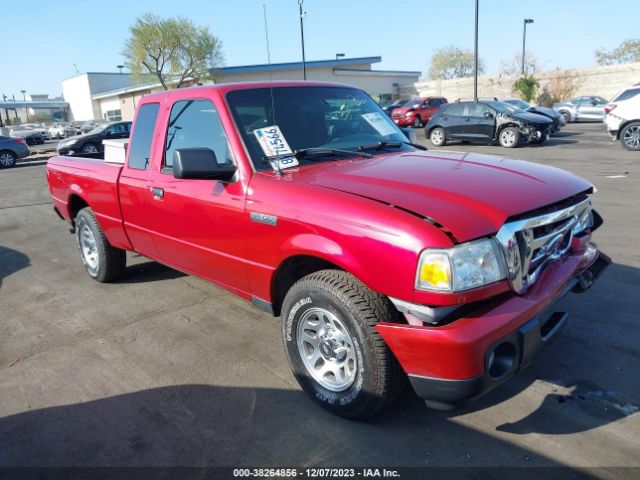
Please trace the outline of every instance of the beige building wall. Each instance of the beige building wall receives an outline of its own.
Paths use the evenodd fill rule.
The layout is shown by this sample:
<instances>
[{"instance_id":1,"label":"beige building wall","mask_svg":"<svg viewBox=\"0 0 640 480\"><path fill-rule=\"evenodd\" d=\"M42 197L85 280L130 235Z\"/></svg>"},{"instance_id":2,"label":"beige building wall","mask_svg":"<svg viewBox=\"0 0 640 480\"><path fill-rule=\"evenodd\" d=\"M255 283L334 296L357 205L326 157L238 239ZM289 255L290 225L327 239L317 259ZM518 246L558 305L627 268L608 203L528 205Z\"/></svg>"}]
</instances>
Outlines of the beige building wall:
<instances>
[{"instance_id":1,"label":"beige building wall","mask_svg":"<svg viewBox=\"0 0 640 480\"><path fill-rule=\"evenodd\" d=\"M618 91L640 81L640 63L618 65L540 72L535 75L540 82L540 92L546 86L559 77L566 79L573 83L574 89L572 96L587 95L598 95L608 99L612 98ZM460 78L448 80L430 80L416 83L415 87L421 96L437 95L447 97L450 101L460 98L471 98L473 94L473 78ZM512 87L518 76L498 75L489 75L478 77L478 95L482 97L495 97L502 98L515 96Z\"/></svg>"}]
</instances>

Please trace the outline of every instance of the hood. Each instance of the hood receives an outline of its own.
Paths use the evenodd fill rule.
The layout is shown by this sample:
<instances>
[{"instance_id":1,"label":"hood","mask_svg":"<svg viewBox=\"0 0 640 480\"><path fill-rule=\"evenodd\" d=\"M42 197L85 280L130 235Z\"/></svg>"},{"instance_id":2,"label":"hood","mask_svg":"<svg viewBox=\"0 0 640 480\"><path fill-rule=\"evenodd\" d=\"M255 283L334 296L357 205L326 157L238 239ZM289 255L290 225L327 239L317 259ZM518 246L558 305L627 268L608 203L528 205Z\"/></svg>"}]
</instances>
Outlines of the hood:
<instances>
[{"instance_id":1,"label":"hood","mask_svg":"<svg viewBox=\"0 0 640 480\"><path fill-rule=\"evenodd\" d=\"M541 114L548 117L553 118L560 116L560 114L551 108L543 107L539 107L535 106L537 107L532 107L532 108L531 112Z\"/></svg>"},{"instance_id":2,"label":"hood","mask_svg":"<svg viewBox=\"0 0 640 480\"><path fill-rule=\"evenodd\" d=\"M394 109L393 110L393 114L396 115L400 114L403 115L406 113L410 111L412 111L415 109L408 107L398 107Z\"/></svg>"},{"instance_id":3,"label":"hood","mask_svg":"<svg viewBox=\"0 0 640 480\"><path fill-rule=\"evenodd\" d=\"M506 116L514 119L519 120L525 123L544 124L548 124L552 121L547 117L537 114L523 111L519 111L516 113L510 113Z\"/></svg>"},{"instance_id":4,"label":"hood","mask_svg":"<svg viewBox=\"0 0 640 480\"><path fill-rule=\"evenodd\" d=\"M509 217L552 204L590 189L592 185L587 181L571 173L559 169L522 161L491 156L458 152L433 152L429 151L379 155L371 159L347 161L328 162L290 172L292 180L341 191L399 207L443 226L451 232L457 241L462 242L496 233Z\"/></svg>"}]
</instances>

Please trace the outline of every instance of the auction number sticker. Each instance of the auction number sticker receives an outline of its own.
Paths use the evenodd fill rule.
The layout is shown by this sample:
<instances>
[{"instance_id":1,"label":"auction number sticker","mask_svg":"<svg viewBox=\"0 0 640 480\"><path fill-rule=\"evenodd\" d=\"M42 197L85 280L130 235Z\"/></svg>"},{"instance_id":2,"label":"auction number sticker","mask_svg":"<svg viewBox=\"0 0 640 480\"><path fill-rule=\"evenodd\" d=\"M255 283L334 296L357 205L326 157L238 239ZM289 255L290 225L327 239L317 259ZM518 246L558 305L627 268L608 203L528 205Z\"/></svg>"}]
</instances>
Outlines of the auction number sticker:
<instances>
[{"instance_id":1,"label":"auction number sticker","mask_svg":"<svg viewBox=\"0 0 640 480\"><path fill-rule=\"evenodd\" d=\"M362 114L362 116L379 134L384 136L393 134L398 132L393 125L391 125L387 119L383 117L380 113L376 112L372 112L370 113Z\"/></svg>"},{"instance_id":2,"label":"auction number sticker","mask_svg":"<svg viewBox=\"0 0 640 480\"><path fill-rule=\"evenodd\" d=\"M300 165L298 161L293 155L293 152L284 137L280 129L277 125L273 125L254 130L254 133L266 157L272 157L286 155L291 155L291 157L287 158L278 159L279 168L288 168Z\"/></svg>"}]
</instances>

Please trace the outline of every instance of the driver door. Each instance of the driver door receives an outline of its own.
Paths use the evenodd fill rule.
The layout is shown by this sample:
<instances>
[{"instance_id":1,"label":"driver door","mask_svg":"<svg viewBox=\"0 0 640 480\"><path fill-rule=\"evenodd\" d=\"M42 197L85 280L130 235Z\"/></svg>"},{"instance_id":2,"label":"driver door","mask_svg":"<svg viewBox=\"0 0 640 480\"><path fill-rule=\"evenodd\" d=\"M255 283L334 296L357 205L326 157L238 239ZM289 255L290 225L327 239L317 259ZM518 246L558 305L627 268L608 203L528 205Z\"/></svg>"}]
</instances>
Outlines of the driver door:
<instances>
[{"instance_id":1,"label":"driver door","mask_svg":"<svg viewBox=\"0 0 640 480\"><path fill-rule=\"evenodd\" d=\"M178 179L173 176L173 154L177 149L194 148L210 148L215 154L219 164L235 163L217 108L210 99L177 99L171 107L168 121L160 141L164 138L162 158L150 173L150 183L154 213L152 222L153 237L163 261L181 270L201 276L225 286L231 286L246 291L248 283L246 269L245 231L249 216L245 214L245 193L241 182L222 183L216 180Z\"/></svg>"}]
</instances>

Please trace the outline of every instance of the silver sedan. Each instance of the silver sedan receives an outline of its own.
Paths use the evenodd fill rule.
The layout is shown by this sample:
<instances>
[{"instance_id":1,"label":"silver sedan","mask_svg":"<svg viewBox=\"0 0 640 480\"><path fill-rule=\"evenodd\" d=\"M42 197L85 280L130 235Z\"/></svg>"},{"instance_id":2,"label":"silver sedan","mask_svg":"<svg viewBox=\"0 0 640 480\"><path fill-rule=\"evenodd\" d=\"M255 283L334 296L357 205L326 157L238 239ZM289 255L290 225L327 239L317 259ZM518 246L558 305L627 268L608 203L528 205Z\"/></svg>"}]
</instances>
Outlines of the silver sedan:
<instances>
[{"instance_id":1,"label":"silver sedan","mask_svg":"<svg viewBox=\"0 0 640 480\"><path fill-rule=\"evenodd\" d=\"M608 103L606 99L598 96L580 96L562 103L555 103L552 108L562 114L566 123L584 121L603 121L605 113L604 108Z\"/></svg>"}]
</instances>

